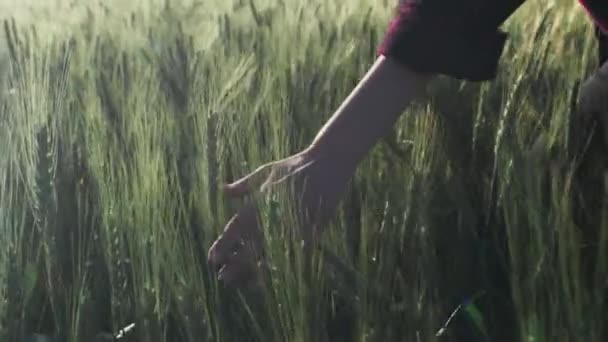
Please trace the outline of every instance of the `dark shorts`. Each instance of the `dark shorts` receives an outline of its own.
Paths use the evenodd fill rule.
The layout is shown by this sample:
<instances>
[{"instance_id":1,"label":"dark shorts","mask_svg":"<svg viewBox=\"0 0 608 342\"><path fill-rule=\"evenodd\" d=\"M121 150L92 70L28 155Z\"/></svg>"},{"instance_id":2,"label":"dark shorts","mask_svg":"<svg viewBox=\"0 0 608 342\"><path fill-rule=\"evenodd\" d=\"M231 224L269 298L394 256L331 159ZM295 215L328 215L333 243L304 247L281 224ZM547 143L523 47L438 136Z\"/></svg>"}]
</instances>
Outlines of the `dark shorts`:
<instances>
[{"instance_id":1,"label":"dark shorts","mask_svg":"<svg viewBox=\"0 0 608 342\"><path fill-rule=\"evenodd\" d=\"M473 81L486 81L494 78L507 36L499 28L526 0L402 0L398 13L391 23L386 36L379 49L379 53L405 64L412 70L423 73L443 74L451 77Z\"/></svg>"}]
</instances>

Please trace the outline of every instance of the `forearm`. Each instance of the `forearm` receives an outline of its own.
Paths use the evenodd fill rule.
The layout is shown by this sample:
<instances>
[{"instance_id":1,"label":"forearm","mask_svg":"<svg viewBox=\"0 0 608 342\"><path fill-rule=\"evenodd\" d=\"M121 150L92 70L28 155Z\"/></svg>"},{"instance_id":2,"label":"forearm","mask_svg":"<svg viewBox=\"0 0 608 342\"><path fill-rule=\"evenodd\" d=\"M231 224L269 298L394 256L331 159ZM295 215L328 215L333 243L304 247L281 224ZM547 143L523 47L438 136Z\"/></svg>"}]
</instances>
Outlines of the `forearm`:
<instances>
[{"instance_id":1,"label":"forearm","mask_svg":"<svg viewBox=\"0 0 608 342\"><path fill-rule=\"evenodd\" d=\"M415 73L389 59L380 56L376 62L317 135L308 150L314 155L319 155L333 159L347 167L354 168L367 154L376 143L391 130L397 120L411 102L422 93L431 77Z\"/></svg>"}]
</instances>

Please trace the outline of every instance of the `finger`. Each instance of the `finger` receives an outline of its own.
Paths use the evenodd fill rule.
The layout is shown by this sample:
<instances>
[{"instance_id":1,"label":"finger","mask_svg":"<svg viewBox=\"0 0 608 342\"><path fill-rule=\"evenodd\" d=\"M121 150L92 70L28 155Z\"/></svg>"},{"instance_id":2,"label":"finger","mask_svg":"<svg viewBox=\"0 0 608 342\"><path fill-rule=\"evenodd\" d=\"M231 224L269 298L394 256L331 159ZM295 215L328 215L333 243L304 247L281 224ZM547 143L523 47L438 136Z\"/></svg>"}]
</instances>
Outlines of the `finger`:
<instances>
[{"instance_id":1,"label":"finger","mask_svg":"<svg viewBox=\"0 0 608 342\"><path fill-rule=\"evenodd\" d=\"M270 163L261 166L257 169L248 175L230 184L224 185L224 192L231 197L241 197L246 195L250 193L260 186L264 182L268 175L271 170L274 163Z\"/></svg>"},{"instance_id":2,"label":"finger","mask_svg":"<svg viewBox=\"0 0 608 342\"><path fill-rule=\"evenodd\" d=\"M237 250L244 244L244 240L239 238L238 234L236 232L235 226L240 225L240 217L238 213L228 222L224 231L214 242L209 249L208 256L208 262L211 269L216 272L224 265L231 254Z\"/></svg>"},{"instance_id":3,"label":"finger","mask_svg":"<svg viewBox=\"0 0 608 342\"><path fill-rule=\"evenodd\" d=\"M240 210L227 224L222 234L217 239L210 248L208 254L208 261L210 266L214 271L218 271L223 265L227 263L232 254L242 249L247 245L253 248L257 248L261 240L261 233L259 227L259 216L255 207L251 205L247 205Z\"/></svg>"},{"instance_id":4,"label":"finger","mask_svg":"<svg viewBox=\"0 0 608 342\"><path fill-rule=\"evenodd\" d=\"M236 252L243 247L244 241L240 241L233 239L226 235L222 234L213 244L210 248L208 254L208 262L210 269L214 272L219 272L224 265L229 261L230 255Z\"/></svg>"},{"instance_id":5,"label":"finger","mask_svg":"<svg viewBox=\"0 0 608 342\"><path fill-rule=\"evenodd\" d=\"M245 249L232 254L227 260L218 273L218 280L228 286L242 288L247 287L251 284L255 284L258 276L258 269L255 254L251 253Z\"/></svg>"}]
</instances>

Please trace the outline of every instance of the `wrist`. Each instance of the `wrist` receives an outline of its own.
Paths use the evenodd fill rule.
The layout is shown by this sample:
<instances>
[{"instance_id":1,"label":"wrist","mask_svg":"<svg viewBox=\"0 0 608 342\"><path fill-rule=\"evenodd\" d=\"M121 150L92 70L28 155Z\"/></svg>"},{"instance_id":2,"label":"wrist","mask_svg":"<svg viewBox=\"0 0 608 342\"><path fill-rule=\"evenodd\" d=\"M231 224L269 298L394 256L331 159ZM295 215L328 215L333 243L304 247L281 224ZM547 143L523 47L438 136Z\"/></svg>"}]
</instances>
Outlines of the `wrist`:
<instances>
[{"instance_id":1,"label":"wrist","mask_svg":"<svg viewBox=\"0 0 608 342\"><path fill-rule=\"evenodd\" d=\"M364 153L354 153L356 149L354 143L346 147L340 147L339 144L326 141L319 142L315 141L306 148L302 153L302 155L307 161L318 162L326 165L334 171L338 171L342 173L353 173L356 168L360 158L356 155L364 155Z\"/></svg>"}]
</instances>

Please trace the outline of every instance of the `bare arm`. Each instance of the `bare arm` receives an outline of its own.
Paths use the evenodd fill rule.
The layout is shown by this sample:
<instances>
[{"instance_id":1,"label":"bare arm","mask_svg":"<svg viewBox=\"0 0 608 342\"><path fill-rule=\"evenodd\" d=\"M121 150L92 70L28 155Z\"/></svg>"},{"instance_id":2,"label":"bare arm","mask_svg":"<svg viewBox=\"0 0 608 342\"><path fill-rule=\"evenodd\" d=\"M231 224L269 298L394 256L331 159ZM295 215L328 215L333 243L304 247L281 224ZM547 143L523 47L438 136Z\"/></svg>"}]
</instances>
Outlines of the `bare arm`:
<instances>
[{"instance_id":1,"label":"bare arm","mask_svg":"<svg viewBox=\"0 0 608 342\"><path fill-rule=\"evenodd\" d=\"M345 100L330 119L321 129L307 151L314 156L329 157L348 167L355 167L365 156L378 140L388 133L400 116L411 102L418 96L422 94L431 77L417 74L398 64L390 59L380 56L357 86Z\"/></svg>"},{"instance_id":2,"label":"bare arm","mask_svg":"<svg viewBox=\"0 0 608 342\"><path fill-rule=\"evenodd\" d=\"M299 198L297 204L303 213L310 213L302 223L305 240L316 240L313 236L321 232L324 224L333 214L349 180L355 172L357 166L381 137L387 134L400 116L416 96L421 94L430 78L413 72L389 59L380 57L317 135L310 146L301 153L262 166L252 173L225 187L230 196L246 195L258 190L273 191L277 187L291 184ZM230 284L248 284L257 278L257 251L261 248L260 229L257 208L251 203L242 208L228 223L223 233L209 249L209 261L213 269L218 270L218 277ZM242 248L250 245L254 248Z\"/></svg>"},{"instance_id":3,"label":"bare arm","mask_svg":"<svg viewBox=\"0 0 608 342\"><path fill-rule=\"evenodd\" d=\"M490 80L494 77L506 37L497 27L526 0L506 0L477 7L482 2L446 2L441 0L409 1L401 2L399 10L389 26L386 36L378 51L380 55L368 72L319 132L311 144L303 152L263 165L250 174L225 187L227 195L237 197L258 192L272 192L284 187L291 187L295 196L286 199L286 206L294 204L299 208L302 217L298 225L303 231L305 239L315 241L324 225L335 212L338 203L358 165L380 139L388 133L411 102L423 93L433 73L472 81ZM254 203L248 203L226 224L224 231L209 249L209 262L226 283L245 284L257 276L257 251L261 249L260 230L258 210ZM465 34L469 27L487 28L486 32L472 32L472 35ZM418 70L429 74L416 73L411 70ZM456 34L448 34L453 27Z\"/></svg>"}]
</instances>

